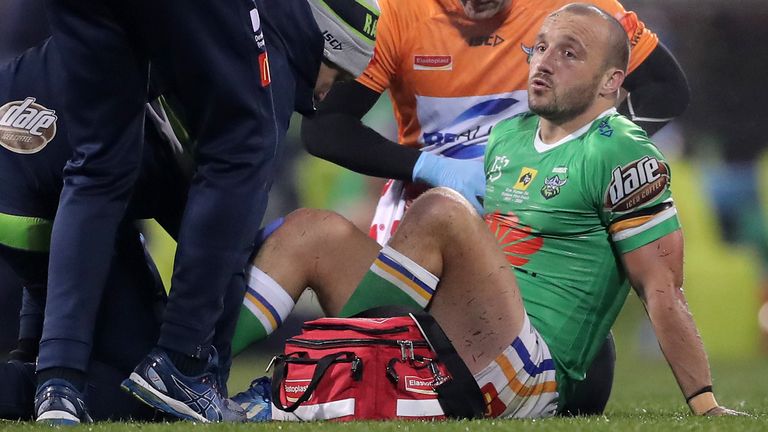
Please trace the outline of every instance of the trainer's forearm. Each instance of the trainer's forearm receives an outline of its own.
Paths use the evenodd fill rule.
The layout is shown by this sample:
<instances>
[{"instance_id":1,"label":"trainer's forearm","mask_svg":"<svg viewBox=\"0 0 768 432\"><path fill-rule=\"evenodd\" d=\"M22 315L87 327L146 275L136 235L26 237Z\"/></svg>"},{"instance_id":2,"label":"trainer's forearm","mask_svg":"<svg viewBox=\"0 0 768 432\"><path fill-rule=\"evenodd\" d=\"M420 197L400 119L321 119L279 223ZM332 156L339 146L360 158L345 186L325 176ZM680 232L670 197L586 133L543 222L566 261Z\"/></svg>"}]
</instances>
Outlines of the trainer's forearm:
<instances>
[{"instance_id":1,"label":"trainer's forearm","mask_svg":"<svg viewBox=\"0 0 768 432\"><path fill-rule=\"evenodd\" d=\"M420 154L420 150L400 145L385 138L372 129L362 124L360 120L343 113L318 113L318 115L303 120L301 134L305 147L310 154L365 175L411 181L413 169Z\"/></svg>"},{"instance_id":2,"label":"trainer's forearm","mask_svg":"<svg viewBox=\"0 0 768 432\"><path fill-rule=\"evenodd\" d=\"M656 293L646 303L647 310L662 351L671 368L683 395L687 398L704 388L712 384L711 375L708 361L701 339L681 290L672 286L659 286L657 287L646 287L647 292Z\"/></svg>"},{"instance_id":3,"label":"trainer's forearm","mask_svg":"<svg viewBox=\"0 0 768 432\"><path fill-rule=\"evenodd\" d=\"M413 169L420 154L419 150L400 145L387 139L362 123L361 119L374 105L381 94L355 81L335 84L327 96L319 105L315 116L307 117L303 120L301 134L303 144L309 153L359 173L371 176L411 181Z\"/></svg>"}]
</instances>

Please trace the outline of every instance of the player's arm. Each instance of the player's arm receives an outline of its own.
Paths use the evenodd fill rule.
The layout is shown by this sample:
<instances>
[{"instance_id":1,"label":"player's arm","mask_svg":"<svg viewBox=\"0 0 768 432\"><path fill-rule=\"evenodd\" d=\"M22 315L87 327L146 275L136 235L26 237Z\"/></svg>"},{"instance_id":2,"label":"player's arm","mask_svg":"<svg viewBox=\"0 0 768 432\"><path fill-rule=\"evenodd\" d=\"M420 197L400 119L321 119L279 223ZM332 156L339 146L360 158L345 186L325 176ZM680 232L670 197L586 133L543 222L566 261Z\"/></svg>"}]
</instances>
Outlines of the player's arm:
<instances>
[{"instance_id":1,"label":"player's arm","mask_svg":"<svg viewBox=\"0 0 768 432\"><path fill-rule=\"evenodd\" d=\"M741 413L719 406L712 391L712 381L708 360L699 334L690 312L682 289L683 281L683 235L679 229L654 241L622 255L622 260L630 281L644 304L662 351L692 411L698 415L737 415Z\"/></svg>"},{"instance_id":2,"label":"player's arm","mask_svg":"<svg viewBox=\"0 0 768 432\"><path fill-rule=\"evenodd\" d=\"M626 78L623 85L628 94L619 107L619 111L639 125L650 135L656 132L674 118L682 114L689 104L690 94L685 74L673 55L660 41L650 54Z\"/></svg>"}]
</instances>

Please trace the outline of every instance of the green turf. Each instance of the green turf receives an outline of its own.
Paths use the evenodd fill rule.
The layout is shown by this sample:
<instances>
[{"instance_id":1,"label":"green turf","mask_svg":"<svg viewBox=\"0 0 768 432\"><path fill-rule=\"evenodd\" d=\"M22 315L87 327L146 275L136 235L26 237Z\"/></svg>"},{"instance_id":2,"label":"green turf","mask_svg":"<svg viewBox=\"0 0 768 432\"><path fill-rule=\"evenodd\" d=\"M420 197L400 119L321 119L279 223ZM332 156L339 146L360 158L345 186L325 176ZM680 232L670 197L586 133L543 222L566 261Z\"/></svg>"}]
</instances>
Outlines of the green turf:
<instances>
[{"instance_id":1,"label":"green turf","mask_svg":"<svg viewBox=\"0 0 768 432\"><path fill-rule=\"evenodd\" d=\"M571 431L668 431L726 431L731 432L768 430L768 362L763 359L737 361L715 362L713 369L714 383L721 404L753 414L752 418L697 418L689 415L670 373L664 363L657 360L619 358L613 394L604 416L579 418L560 418L540 420L525 420L422 423L402 422L353 423L349 424L327 423L288 424L280 423L253 425L199 425L186 422L172 424L106 423L80 426L72 429L99 432L125 431L136 432L178 432L203 429L214 431L246 431L250 430L287 432L296 431L364 431L422 432L435 431L444 432L525 430L548 431L566 430ZM254 373L257 361L251 361L234 368L232 387L242 387ZM0 430L11 432L47 431L51 428L28 423L0 423Z\"/></svg>"}]
</instances>

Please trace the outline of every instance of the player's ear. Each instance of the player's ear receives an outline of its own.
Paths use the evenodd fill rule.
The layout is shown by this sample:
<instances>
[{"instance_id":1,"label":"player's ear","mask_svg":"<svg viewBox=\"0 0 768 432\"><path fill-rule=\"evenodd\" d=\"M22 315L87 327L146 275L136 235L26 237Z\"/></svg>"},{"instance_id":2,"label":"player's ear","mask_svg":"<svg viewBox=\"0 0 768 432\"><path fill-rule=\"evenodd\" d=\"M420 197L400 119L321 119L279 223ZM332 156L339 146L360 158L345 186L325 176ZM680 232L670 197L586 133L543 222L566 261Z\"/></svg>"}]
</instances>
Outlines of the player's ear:
<instances>
[{"instance_id":1,"label":"player's ear","mask_svg":"<svg viewBox=\"0 0 768 432\"><path fill-rule=\"evenodd\" d=\"M602 95L606 95L616 94L620 90L626 75L624 71L618 68L611 67L604 73L600 92Z\"/></svg>"}]
</instances>

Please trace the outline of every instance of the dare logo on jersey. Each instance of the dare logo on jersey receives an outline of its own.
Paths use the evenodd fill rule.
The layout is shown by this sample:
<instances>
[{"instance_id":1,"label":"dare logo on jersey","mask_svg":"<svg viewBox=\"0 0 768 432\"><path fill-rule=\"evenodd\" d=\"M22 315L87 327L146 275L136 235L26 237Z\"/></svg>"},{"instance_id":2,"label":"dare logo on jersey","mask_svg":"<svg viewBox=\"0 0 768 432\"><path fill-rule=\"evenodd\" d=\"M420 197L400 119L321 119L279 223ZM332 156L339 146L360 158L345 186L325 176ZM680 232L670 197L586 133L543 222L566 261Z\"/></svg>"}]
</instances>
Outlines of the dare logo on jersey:
<instances>
[{"instance_id":1,"label":"dare logo on jersey","mask_svg":"<svg viewBox=\"0 0 768 432\"><path fill-rule=\"evenodd\" d=\"M0 145L11 151L22 154L29 154L39 152L55 137L57 129L57 117L54 111L36 103L35 97L29 97L22 101L12 101L0 107Z\"/></svg>"},{"instance_id":2,"label":"dare logo on jersey","mask_svg":"<svg viewBox=\"0 0 768 432\"><path fill-rule=\"evenodd\" d=\"M621 167L617 167L612 171L611 180L605 195L605 207L615 212L626 212L652 201L662 194L667 188L669 184L669 169L665 163L653 157L646 156Z\"/></svg>"}]
</instances>

